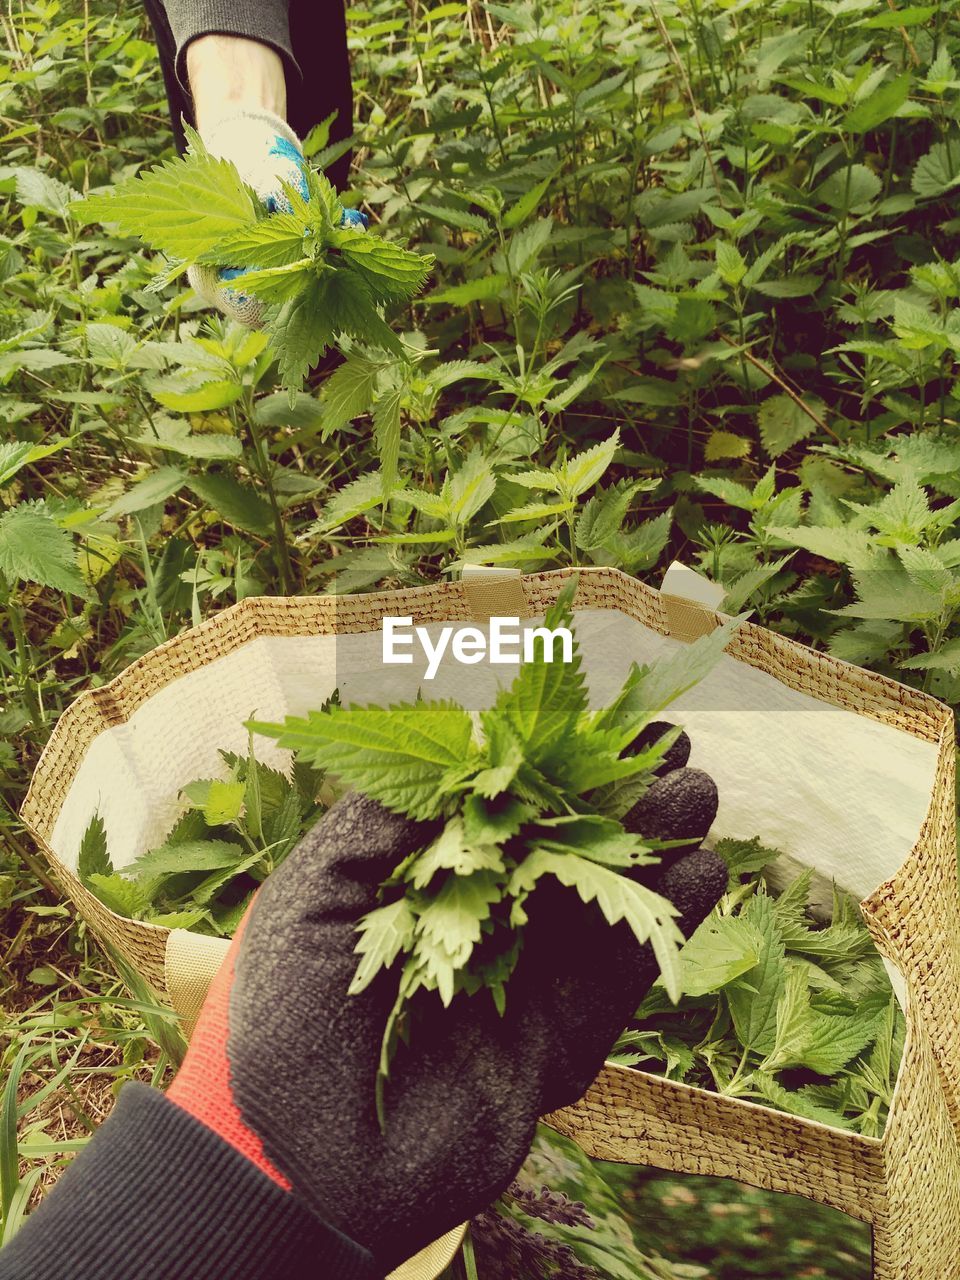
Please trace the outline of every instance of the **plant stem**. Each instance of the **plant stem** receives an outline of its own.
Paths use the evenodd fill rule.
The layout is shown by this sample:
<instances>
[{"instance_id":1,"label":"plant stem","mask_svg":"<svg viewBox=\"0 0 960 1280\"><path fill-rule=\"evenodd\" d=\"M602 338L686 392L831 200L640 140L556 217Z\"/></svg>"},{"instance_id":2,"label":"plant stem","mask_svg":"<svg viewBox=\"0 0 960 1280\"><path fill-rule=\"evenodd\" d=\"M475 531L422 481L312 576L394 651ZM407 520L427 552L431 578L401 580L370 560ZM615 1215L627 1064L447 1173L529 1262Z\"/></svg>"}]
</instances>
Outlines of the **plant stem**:
<instances>
[{"instance_id":1,"label":"plant stem","mask_svg":"<svg viewBox=\"0 0 960 1280\"><path fill-rule=\"evenodd\" d=\"M244 387L244 408L246 424L254 449L257 460L257 468L266 490L273 518L282 590L283 595L295 595L295 577L290 557L283 517L272 482L272 465L267 456L253 413L253 393L251 387Z\"/></svg>"}]
</instances>

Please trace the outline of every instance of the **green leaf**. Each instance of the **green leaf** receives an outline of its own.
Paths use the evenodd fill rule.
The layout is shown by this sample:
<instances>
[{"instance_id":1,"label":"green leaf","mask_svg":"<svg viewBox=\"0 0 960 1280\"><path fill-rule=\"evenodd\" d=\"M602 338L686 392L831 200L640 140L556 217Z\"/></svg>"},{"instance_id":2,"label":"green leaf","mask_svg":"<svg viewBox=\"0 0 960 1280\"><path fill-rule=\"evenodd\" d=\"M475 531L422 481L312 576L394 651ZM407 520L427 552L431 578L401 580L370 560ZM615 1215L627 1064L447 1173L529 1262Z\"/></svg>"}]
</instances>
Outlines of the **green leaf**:
<instances>
[{"instance_id":1,"label":"green leaf","mask_svg":"<svg viewBox=\"0 0 960 1280\"><path fill-rule=\"evenodd\" d=\"M136 440L139 446L175 452L187 457L210 460L237 459L242 455L242 444L238 438L217 433L192 433L186 420L158 419L152 425L147 424Z\"/></svg>"},{"instance_id":2,"label":"green leaf","mask_svg":"<svg viewBox=\"0 0 960 1280\"><path fill-rule=\"evenodd\" d=\"M343 230L332 241L343 257L363 280L374 299L383 302L408 300L421 290L432 268L434 261L433 255L419 255L396 244L384 240L371 232L355 230Z\"/></svg>"},{"instance_id":3,"label":"green leaf","mask_svg":"<svg viewBox=\"0 0 960 1280\"><path fill-rule=\"evenodd\" d=\"M325 283L318 278L309 281L301 293L268 313L267 326L277 353L284 387L294 391L299 390L309 373L333 339L334 329L326 312Z\"/></svg>"},{"instance_id":4,"label":"green leaf","mask_svg":"<svg viewBox=\"0 0 960 1280\"><path fill-rule=\"evenodd\" d=\"M859 19L857 25L865 29L894 30L900 27L912 27L926 24L940 12L939 6L923 6L910 5L899 6L888 12L883 12L866 19Z\"/></svg>"},{"instance_id":5,"label":"green leaf","mask_svg":"<svg viewBox=\"0 0 960 1280\"><path fill-rule=\"evenodd\" d=\"M817 1105L808 1099L802 1092L788 1089L778 1082L773 1074L763 1071L756 1071L752 1077L752 1084L761 1097L778 1109L819 1123L842 1129L849 1129L853 1126L850 1121L839 1112Z\"/></svg>"},{"instance_id":6,"label":"green leaf","mask_svg":"<svg viewBox=\"0 0 960 1280\"><path fill-rule=\"evenodd\" d=\"M442 206L423 202L415 201L412 207L429 215L433 219L444 225L485 235L490 229L490 225L486 218L452 206Z\"/></svg>"},{"instance_id":7,"label":"green leaf","mask_svg":"<svg viewBox=\"0 0 960 1280\"><path fill-rule=\"evenodd\" d=\"M227 407L239 400L243 393L243 386L235 379L211 379L204 375L177 376L152 380L147 385L152 397L165 407L181 413L198 413L216 411Z\"/></svg>"},{"instance_id":8,"label":"green leaf","mask_svg":"<svg viewBox=\"0 0 960 1280\"><path fill-rule=\"evenodd\" d=\"M381 363L353 353L323 384L320 401L323 409L323 440L342 428L359 416L369 410L374 400L377 379L383 367Z\"/></svg>"},{"instance_id":9,"label":"green leaf","mask_svg":"<svg viewBox=\"0 0 960 1280\"><path fill-rule=\"evenodd\" d=\"M266 305L279 307L288 302L294 300L314 282L319 270L311 259L304 258L286 265L259 270L246 268L243 275L225 286L231 292L253 295ZM324 275L322 280L328 280L330 275Z\"/></svg>"},{"instance_id":10,"label":"green leaf","mask_svg":"<svg viewBox=\"0 0 960 1280\"><path fill-rule=\"evenodd\" d=\"M740 918L757 929L763 939L758 964L743 974L737 983L725 990L737 1035L741 1044L762 1054L773 1050L778 1028L778 1009L785 986L785 948L777 926L771 900L763 894L751 899L742 912Z\"/></svg>"},{"instance_id":11,"label":"green leaf","mask_svg":"<svg viewBox=\"0 0 960 1280\"><path fill-rule=\"evenodd\" d=\"M536 810L512 796L500 794L491 800L477 794L465 796L462 808L465 837L474 845L497 845L509 839L518 832L526 822L536 816Z\"/></svg>"},{"instance_id":12,"label":"green leaf","mask_svg":"<svg viewBox=\"0 0 960 1280\"><path fill-rule=\"evenodd\" d=\"M88 884L91 875L98 874L109 876L113 874L114 869L108 853L105 826L98 813L91 820L82 838L78 854L77 875L84 884Z\"/></svg>"},{"instance_id":13,"label":"green leaf","mask_svg":"<svg viewBox=\"0 0 960 1280\"><path fill-rule=\"evenodd\" d=\"M442 871L451 871L458 876L467 876L479 871L503 872L504 868L503 856L496 844L477 844L467 838L462 820L457 817L448 820L442 832L411 864L406 873L406 879L417 889L425 889L436 874Z\"/></svg>"},{"instance_id":14,"label":"green leaf","mask_svg":"<svg viewBox=\"0 0 960 1280\"><path fill-rule=\"evenodd\" d=\"M953 674L960 674L960 638L954 638L946 642L936 650L912 656L900 661L900 666L909 670L941 670Z\"/></svg>"},{"instance_id":15,"label":"green leaf","mask_svg":"<svg viewBox=\"0 0 960 1280\"><path fill-rule=\"evenodd\" d=\"M372 469L343 487L331 498L324 508L319 519L301 536L300 540L316 535L334 531L356 517L378 506L383 499L383 482L379 471Z\"/></svg>"},{"instance_id":16,"label":"green leaf","mask_svg":"<svg viewBox=\"0 0 960 1280\"><path fill-rule=\"evenodd\" d=\"M182 794L186 796L193 806L202 810L205 822L209 826L218 826L236 821L242 812L245 794L245 783L236 780L226 781L215 779L207 779L193 782L182 788Z\"/></svg>"},{"instance_id":17,"label":"green leaf","mask_svg":"<svg viewBox=\"0 0 960 1280\"><path fill-rule=\"evenodd\" d=\"M72 213L82 221L100 221L118 225L122 234L138 237L156 249L187 262L217 248L223 238L254 225L258 217L254 194L242 181L233 163L212 156L195 142L186 155L169 160L117 185L109 195L90 196L70 206Z\"/></svg>"},{"instance_id":18,"label":"green leaf","mask_svg":"<svg viewBox=\"0 0 960 1280\"><path fill-rule=\"evenodd\" d=\"M483 923L489 918L492 906L502 897L502 889L495 876L487 872L480 872L464 877L452 876L447 879L438 893L421 912L417 922L415 954L424 967L427 985L435 983L444 1004L448 1006L455 992L455 972L466 965L474 948L481 938Z\"/></svg>"},{"instance_id":19,"label":"green leaf","mask_svg":"<svg viewBox=\"0 0 960 1280\"><path fill-rule=\"evenodd\" d=\"M680 955L682 991L686 996L697 997L718 991L742 975L756 968L764 947L764 938L759 929L741 916L712 916L704 922L682 948Z\"/></svg>"},{"instance_id":20,"label":"green leaf","mask_svg":"<svg viewBox=\"0 0 960 1280\"><path fill-rule=\"evenodd\" d=\"M190 489L228 523L238 528L257 535L269 537L273 532L273 520L269 504L250 487L241 484L231 476L223 472L209 472L204 475L191 475L187 482Z\"/></svg>"},{"instance_id":21,"label":"green leaf","mask_svg":"<svg viewBox=\"0 0 960 1280\"><path fill-rule=\"evenodd\" d=\"M449 494L449 510L456 524L465 524L476 515L492 496L496 486L496 480L492 467L480 448L474 448L468 455L463 465L450 479Z\"/></svg>"},{"instance_id":22,"label":"green leaf","mask_svg":"<svg viewBox=\"0 0 960 1280\"><path fill-rule=\"evenodd\" d=\"M78 570L72 539L42 507L25 503L7 510L0 517L0 570L9 580L27 581L86 598L90 593Z\"/></svg>"},{"instance_id":23,"label":"green leaf","mask_svg":"<svg viewBox=\"0 0 960 1280\"><path fill-rule=\"evenodd\" d=\"M542 218L515 232L507 245L507 259L511 270L515 276L525 270L531 269L550 240L553 229L553 218Z\"/></svg>"},{"instance_id":24,"label":"green leaf","mask_svg":"<svg viewBox=\"0 0 960 1280\"><path fill-rule=\"evenodd\" d=\"M467 305L472 302L496 299L509 287L509 277L505 274L497 273L492 275L478 276L462 285L448 287L431 293L424 299L427 303L436 304L444 303L458 307Z\"/></svg>"},{"instance_id":25,"label":"green leaf","mask_svg":"<svg viewBox=\"0 0 960 1280\"><path fill-rule=\"evenodd\" d=\"M540 833L537 837L537 847L553 853L573 853L610 867L628 868L655 862L641 838L625 831L620 821L597 814L586 814L539 820Z\"/></svg>"},{"instance_id":26,"label":"green leaf","mask_svg":"<svg viewBox=\"0 0 960 1280\"><path fill-rule=\"evenodd\" d=\"M356 995L366 989L379 972L391 967L399 955L409 951L413 945L416 921L412 908L404 896L365 915L358 926L361 936L354 950L362 956L348 990L348 995Z\"/></svg>"},{"instance_id":27,"label":"green leaf","mask_svg":"<svg viewBox=\"0 0 960 1280\"><path fill-rule=\"evenodd\" d=\"M526 191L504 214L502 220L503 226L509 230L519 227L538 207L554 176L550 175Z\"/></svg>"},{"instance_id":28,"label":"green leaf","mask_svg":"<svg viewBox=\"0 0 960 1280\"><path fill-rule=\"evenodd\" d=\"M186 473L174 467L161 467L151 471L111 504L104 512L104 518L109 519L137 512L163 502L183 487L186 482Z\"/></svg>"},{"instance_id":29,"label":"green leaf","mask_svg":"<svg viewBox=\"0 0 960 1280\"><path fill-rule=\"evenodd\" d=\"M287 266L305 257L304 228L301 219L292 213L277 213L222 236L216 246L200 256L199 261L204 263L263 269Z\"/></svg>"},{"instance_id":30,"label":"green leaf","mask_svg":"<svg viewBox=\"0 0 960 1280\"><path fill-rule=\"evenodd\" d=\"M39 170L23 167L15 169L17 197L21 204L41 210L56 217L65 217L71 207L76 209L75 200L77 193L53 176Z\"/></svg>"},{"instance_id":31,"label":"green leaf","mask_svg":"<svg viewBox=\"0 0 960 1280\"><path fill-rule=\"evenodd\" d=\"M911 181L911 188L918 195L925 198L933 198L944 194L960 183L960 147L943 142L937 142L916 162Z\"/></svg>"},{"instance_id":32,"label":"green leaf","mask_svg":"<svg viewBox=\"0 0 960 1280\"><path fill-rule=\"evenodd\" d=\"M626 701L620 705L623 719L645 717L650 721L678 697L699 682L715 667L740 624L740 618L734 618L688 645L683 645L651 667L641 672Z\"/></svg>"},{"instance_id":33,"label":"green leaf","mask_svg":"<svg viewBox=\"0 0 960 1280\"><path fill-rule=\"evenodd\" d=\"M88 878L88 885L91 890L111 911L124 918L135 919L142 917L149 909L148 899L140 886L117 872L107 874L93 871Z\"/></svg>"},{"instance_id":34,"label":"green leaf","mask_svg":"<svg viewBox=\"0 0 960 1280\"><path fill-rule=\"evenodd\" d=\"M777 394L764 400L759 408L758 422L762 443L770 458L778 458L794 445L806 439L818 429L816 423L793 398L784 394ZM825 407L822 402L814 398L810 403L810 407L821 413Z\"/></svg>"},{"instance_id":35,"label":"green leaf","mask_svg":"<svg viewBox=\"0 0 960 1280\"><path fill-rule=\"evenodd\" d=\"M773 1055L780 1065L797 1065L827 1076L833 1076L867 1048L877 1034L879 1021L875 1011L859 1012L847 1017L811 1010L798 996L795 1003L785 1004L783 1017L786 1025L782 1040L778 1029L778 1042ZM788 986L788 996L794 982L806 992L806 978L802 970L791 970Z\"/></svg>"},{"instance_id":36,"label":"green leaf","mask_svg":"<svg viewBox=\"0 0 960 1280\"><path fill-rule=\"evenodd\" d=\"M742 281L747 272L747 265L740 252L735 245L724 241L718 241L715 253L718 272L725 283L731 286L736 286Z\"/></svg>"},{"instance_id":37,"label":"green leaf","mask_svg":"<svg viewBox=\"0 0 960 1280\"><path fill-rule=\"evenodd\" d=\"M579 648L574 645L572 662L562 662L557 654L553 662L537 661L524 663L512 685L498 694L493 712L487 711L482 717L485 728L490 725L493 714L508 721L523 745L525 761L535 766L566 746L566 739L586 706L587 697ZM562 598L546 612L544 627L549 630L572 625L572 615L567 598Z\"/></svg>"},{"instance_id":38,"label":"green leaf","mask_svg":"<svg viewBox=\"0 0 960 1280\"><path fill-rule=\"evenodd\" d=\"M699 297L681 296L677 300L676 308L673 317L666 326L667 336L687 347L694 346L710 335L717 328L717 316L714 306L707 300Z\"/></svg>"},{"instance_id":39,"label":"green leaf","mask_svg":"<svg viewBox=\"0 0 960 1280\"><path fill-rule=\"evenodd\" d=\"M645 481L632 482L624 480L616 483L589 499L579 516L575 528L575 543L582 550L599 550L607 545L616 534L620 532L622 524L637 493L647 488Z\"/></svg>"},{"instance_id":40,"label":"green leaf","mask_svg":"<svg viewBox=\"0 0 960 1280\"><path fill-rule=\"evenodd\" d=\"M516 523L531 520L540 520L544 518L576 509L576 502L573 498L563 501L548 503L535 502L526 504L513 510L499 520L491 521L489 525Z\"/></svg>"},{"instance_id":41,"label":"green leaf","mask_svg":"<svg viewBox=\"0 0 960 1280\"><path fill-rule=\"evenodd\" d=\"M741 876L764 870L772 862L781 856L780 851L763 846L758 837L747 840L723 838L714 843L714 851L726 862L730 877L730 887L739 882Z\"/></svg>"},{"instance_id":42,"label":"green leaf","mask_svg":"<svg viewBox=\"0 0 960 1280\"><path fill-rule=\"evenodd\" d=\"M805 549L814 555L852 567L869 567L876 563L876 543L874 538L866 532L845 526L803 527L787 528L770 525L767 532L792 545Z\"/></svg>"},{"instance_id":43,"label":"green leaf","mask_svg":"<svg viewBox=\"0 0 960 1280\"><path fill-rule=\"evenodd\" d=\"M814 196L818 203L826 204L840 212L862 210L878 196L882 188L882 183L875 173L864 165L859 163L835 170L815 191Z\"/></svg>"},{"instance_id":44,"label":"green leaf","mask_svg":"<svg viewBox=\"0 0 960 1280\"><path fill-rule=\"evenodd\" d=\"M791 559L791 554L776 560L770 561L746 572L736 579L728 589L721 606L722 611L729 614L739 613L749 602L769 581L783 570Z\"/></svg>"},{"instance_id":45,"label":"green leaf","mask_svg":"<svg viewBox=\"0 0 960 1280\"><path fill-rule=\"evenodd\" d=\"M307 761L320 766L392 810L417 818L434 817L444 800L443 783L448 772L461 770L471 751L473 727L469 713L450 701L418 704L401 704L386 708L334 706L323 712L310 712L306 718L287 717L282 726L249 721L247 727L278 740L280 746L298 750Z\"/></svg>"},{"instance_id":46,"label":"green leaf","mask_svg":"<svg viewBox=\"0 0 960 1280\"><path fill-rule=\"evenodd\" d=\"M206 909L198 908L167 912L147 912L147 919L151 923L167 929L180 929L189 930L194 929L197 924L210 919L210 914Z\"/></svg>"},{"instance_id":47,"label":"green leaf","mask_svg":"<svg viewBox=\"0 0 960 1280\"><path fill-rule=\"evenodd\" d=\"M401 432L401 412L403 397L402 387L386 391L377 401L374 407L374 433L381 469L381 499L385 502L394 489L397 477Z\"/></svg>"},{"instance_id":48,"label":"green leaf","mask_svg":"<svg viewBox=\"0 0 960 1280\"><path fill-rule=\"evenodd\" d=\"M807 975L801 966L788 965L782 978L776 1012L776 1028L772 1045L763 1062L765 1069L778 1069L798 1063L809 1040L812 1023Z\"/></svg>"},{"instance_id":49,"label":"green leaf","mask_svg":"<svg viewBox=\"0 0 960 1280\"><path fill-rule=\"evenodd\" d=\"M0 443L0 486L4 485L18 473L22 468L57 452L70 443L68 439L64 438L43 446L29 441L9 441Z\"/></svg>"},{"instance_id":50,"label":"green leaf","mask_svg":"<svg viewBox=\"0 0 960 1280\"><path fill-rule=\"evenodd\" d=\"M485 745L489 767L480 771L473 779L472 786L478 796L492 801L503 794L512 784L524 762L524 753L520 740L510 724L502 718L490 715L485 721L486 739Z\"/></svg>"},{"instance_id":51,"label":"green leaf","mask_svg":"<svg viewBox=\"0 0 960 1280\"><path fill-rule=\"evenodd\" d=\"M618 427L608 439L576 455L567 461L562 470L562 491L565 497L578 497L600 480L612 463L620 442Z\"/></svg>"},{"instance_id":52,"label":"green leaf","mask_svg":"<svg viewBox=\"0 0 960 1280\"><path fill-rule=\"evenodd\" d=\"M896 114L908 98L911 81L911 74L907 72L885 82L871 94L851 107L842 121L842 127L847 133L862 134L875 128Z\"/></svg>"},{"instance_id":53,"label":"green leaf","mask_svg":"<svg viewBox=\"0 0 960 1280\"><path fill-rule=\"evenodd\" d=\"M213 839L200 839L164 844L143 854L123 870L141 880L148 880L164 876L194 872L204 872L234 867L248 855L246 849L237 843Z\"/></svg>"},{"instance_id":54,"label":"green leaf","mask_svg":"<svg viewBox=\"0 0 960 1280\"><path fill-rule=\"evenodd\" d=\"M729 431L721 430L712 430L707 440L704 451L704 459L708 463L730 459L738 459L748 455L751 450L751 441L744 437Z\"/></svg>"},{"instance_id":55,"label":"green leaf","mask_svg":"<svg viewBox=\"0 0 960 1280\"><path fill-rule=\"evenodd\" d=\"M137 342L132 334L114 324L90 322L83 327L88 357L95 363L107 368L122 370L126 368L130 359L137 350Z\"/></svg>"}]
</instances>

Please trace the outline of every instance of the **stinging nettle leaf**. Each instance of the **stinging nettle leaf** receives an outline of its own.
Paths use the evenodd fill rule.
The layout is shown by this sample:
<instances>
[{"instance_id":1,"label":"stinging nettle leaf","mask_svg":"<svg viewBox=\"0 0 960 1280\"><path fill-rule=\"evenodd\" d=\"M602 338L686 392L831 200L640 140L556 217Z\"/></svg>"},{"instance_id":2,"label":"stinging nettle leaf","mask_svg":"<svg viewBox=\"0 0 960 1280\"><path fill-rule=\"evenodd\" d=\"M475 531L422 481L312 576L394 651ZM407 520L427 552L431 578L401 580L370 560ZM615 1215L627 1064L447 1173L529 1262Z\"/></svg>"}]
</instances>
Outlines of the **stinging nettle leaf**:
<instances>
[{"instance_id":1,"label":"stinging nettle leaf","mask_svg":"<svg viewBox=\"0 0 960 1280\"><path fill-rule=\"evenodd\" d=\"M193 261L217 247L220 240L255 224L259 216L253 192L242 181L233 164L195 148L183 156L170 159L117 185L110 193L90 196L70 206L73 214L85 222L96 220L117 224L123 234L139 237L155 249L186 261Z\"/></svg>"},{"instance_id":2,"label":"stinging nettle leaf","mask_svg":"<svg viewBox=\"0 0 960 1280\"><path fill-rule=\"evenodd\" d=\"M389 808L412 817L427 818L435 815L443 801L443 784L447 774L462 767L471 750L473 723L467 711L452 702L436 702L379 708L333 706L326 712L311 712L306 718L288 717L282 726L249 721L247 727L278 740L280 746L298 750L307 759L341 778L347 785L354 785Z\"/></svg>"},{"instance_id":3,"label":"stinging nettle leaf","mask_svg":"<svg viewBox=\"0 0 960 1280\"><path fill-rule=\"evenodd\" d=\"M98 813L91 820L82 838L78 855L77 872L81 881L87 884L91 875L100 874L108 876L113 874L114 869L108 853L105 827L102 819Z\"/></svg>"}]
</instances>

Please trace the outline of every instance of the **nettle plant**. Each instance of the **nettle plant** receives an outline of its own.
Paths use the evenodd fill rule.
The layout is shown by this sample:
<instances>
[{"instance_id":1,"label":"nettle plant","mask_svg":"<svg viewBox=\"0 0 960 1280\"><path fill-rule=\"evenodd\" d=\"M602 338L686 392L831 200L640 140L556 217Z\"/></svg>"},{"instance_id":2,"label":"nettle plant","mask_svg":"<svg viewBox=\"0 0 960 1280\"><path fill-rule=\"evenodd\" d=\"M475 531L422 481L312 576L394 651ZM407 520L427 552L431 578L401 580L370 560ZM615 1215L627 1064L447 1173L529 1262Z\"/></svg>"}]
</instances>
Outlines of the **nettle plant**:
<instances>
[{"instance_id":1,"label":"nettle plant","mask_svg":"<svg viewBox=\"0 0 960 1280\"><path fill-rule=\"evenodd\" d=\"M337 336L345 333L402 356L404 346L380 315L379 306L411 299L423 285L434 260L342 223L343 208L330 182L320 173L305 166L308 199L287 184L283 185L290 211L268 213L229 161L210 155L196 131L188 130L189 148L184 156L167 161L118 185L107 195L89 197L73 208L74 217L108 221L174 259L159 285L179 276L188 266L205 264L248 268L237 287L265 304L264 326L274 346L285 387L295 392Z\"/></svg>"}]
</instances>

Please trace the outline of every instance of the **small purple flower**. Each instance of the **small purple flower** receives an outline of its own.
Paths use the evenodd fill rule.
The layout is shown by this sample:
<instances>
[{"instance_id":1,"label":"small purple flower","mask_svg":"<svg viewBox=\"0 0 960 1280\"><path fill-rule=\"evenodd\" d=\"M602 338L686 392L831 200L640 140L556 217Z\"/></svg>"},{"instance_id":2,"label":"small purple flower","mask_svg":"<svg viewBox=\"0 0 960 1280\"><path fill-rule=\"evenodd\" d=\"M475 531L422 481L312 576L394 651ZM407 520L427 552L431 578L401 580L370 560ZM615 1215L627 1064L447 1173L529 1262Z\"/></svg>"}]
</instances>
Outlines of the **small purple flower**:
<instances>
[{"instance_id":1,"label":"small purple flower","mask_svg":"<svg viewBox=\"0 0 960 1280\"><path fill-rule=\"evenodd\" d=\"M601 1280L599 1273L592 1267L581 1262L568 1244L530 1229L493 1206L476 1217L471 1224L471 1233L477 1254L479 1269L485 1280L579 1280ZM582 1203L572 1201L562 1193L543 1187L539 1192L515 1182L506 1193L523 1212L546 1223L595 1229L595 1224Z\"/></svg>"}]
</instances>

